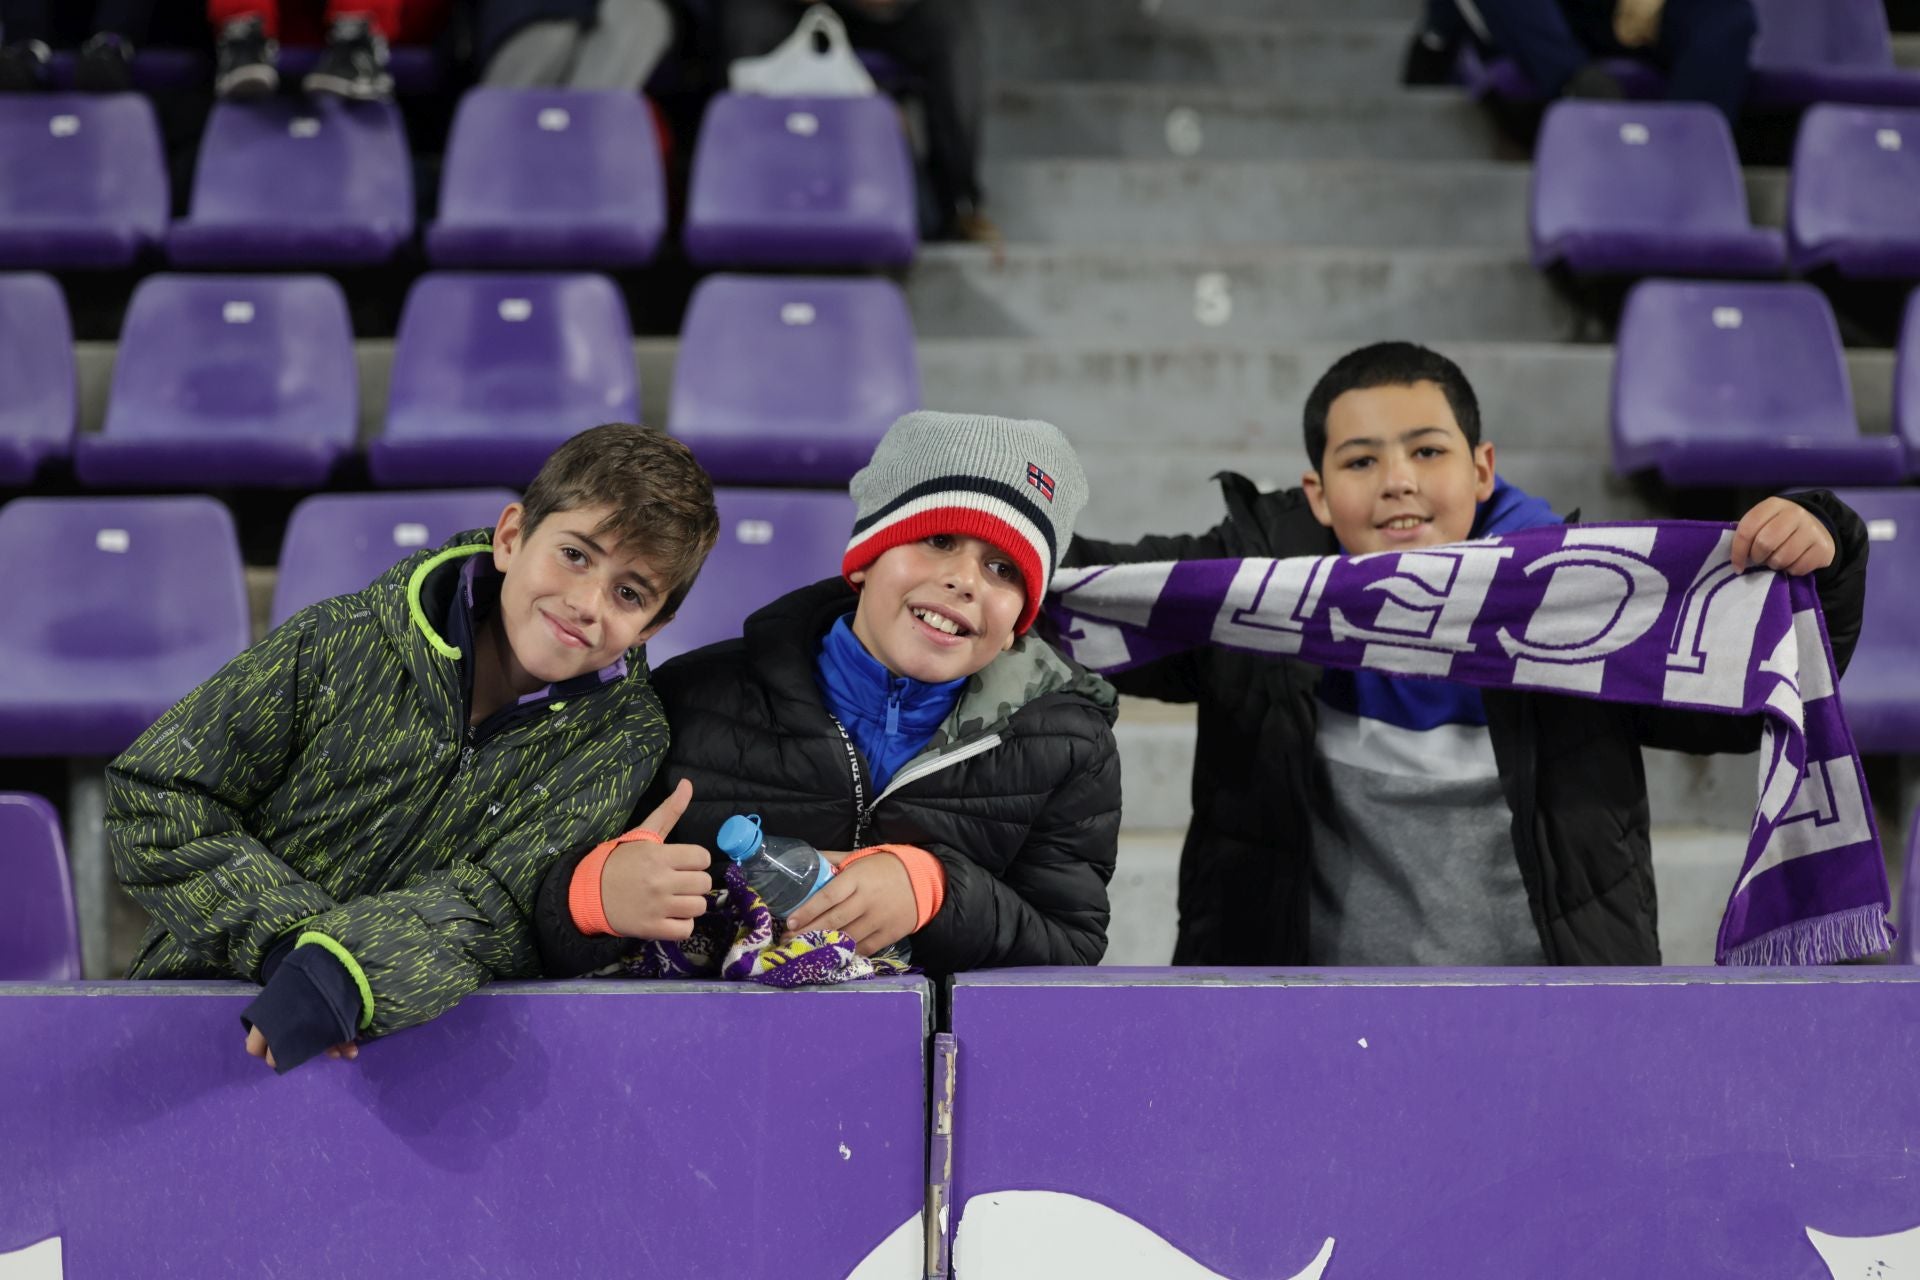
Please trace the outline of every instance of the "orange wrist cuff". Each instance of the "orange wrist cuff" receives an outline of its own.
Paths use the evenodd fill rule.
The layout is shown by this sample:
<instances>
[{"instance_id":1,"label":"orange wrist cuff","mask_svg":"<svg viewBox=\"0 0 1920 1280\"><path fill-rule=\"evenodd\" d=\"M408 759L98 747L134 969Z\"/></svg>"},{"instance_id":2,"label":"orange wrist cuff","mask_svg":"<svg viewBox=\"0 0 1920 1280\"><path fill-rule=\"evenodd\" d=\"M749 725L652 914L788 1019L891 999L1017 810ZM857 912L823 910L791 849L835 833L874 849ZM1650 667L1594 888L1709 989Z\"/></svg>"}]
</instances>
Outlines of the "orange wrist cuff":
<instances>
[{"instance_id":1,"label":"orange wrist cuff","mask_svg":"<svg viewBox=\"0 0 1920 1280\"><path fill-rule=\"evenodd\" d=\"M631 842L663 843L660 836L648 830L636 829L597 846L578 864L569 884L569 910L574 923L582 934L590 936L617 936L617 931L611 927L605 914L602 892L602 877L606 861L619 845Z\"/></svg>"},{"instance_id":2,"label":"orange wrist cuff","mask_svg":"<svg viewBox=\"0 0 1920 1280\"><path fill-rule=\"evenodd\" d=\"M840 862L842 868L862 858L883 853L891 854L898 858L907 872L914 894L916 909L915 931L925 927L940 909L944 901L946 882L944 869L934 855L915 846L900 844L887 844L872 846L851 852Z\"/></svg>"}]
</instances>

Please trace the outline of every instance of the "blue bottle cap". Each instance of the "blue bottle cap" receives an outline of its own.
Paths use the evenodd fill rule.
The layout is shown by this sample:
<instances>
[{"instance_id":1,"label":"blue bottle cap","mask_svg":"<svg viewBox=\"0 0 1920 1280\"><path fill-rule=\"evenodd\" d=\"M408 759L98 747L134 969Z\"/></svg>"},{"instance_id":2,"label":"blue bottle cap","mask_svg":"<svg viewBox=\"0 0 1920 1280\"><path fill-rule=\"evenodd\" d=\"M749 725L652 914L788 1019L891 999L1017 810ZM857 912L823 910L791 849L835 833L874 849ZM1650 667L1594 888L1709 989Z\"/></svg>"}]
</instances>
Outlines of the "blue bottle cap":
<instances>
[{"instance_id":1,"label":"blue bottle cap","mask_svg":"<svg viewBox=\"0 0 1920 1280\"><path fill-rule=\"evenodd\" d=\"M734 815L726 820L720 828L717 837L717 845L723 853L735 862L743 862L751 858L759 852L764 842L759 815Z\"/></svg>"}]
</instances>

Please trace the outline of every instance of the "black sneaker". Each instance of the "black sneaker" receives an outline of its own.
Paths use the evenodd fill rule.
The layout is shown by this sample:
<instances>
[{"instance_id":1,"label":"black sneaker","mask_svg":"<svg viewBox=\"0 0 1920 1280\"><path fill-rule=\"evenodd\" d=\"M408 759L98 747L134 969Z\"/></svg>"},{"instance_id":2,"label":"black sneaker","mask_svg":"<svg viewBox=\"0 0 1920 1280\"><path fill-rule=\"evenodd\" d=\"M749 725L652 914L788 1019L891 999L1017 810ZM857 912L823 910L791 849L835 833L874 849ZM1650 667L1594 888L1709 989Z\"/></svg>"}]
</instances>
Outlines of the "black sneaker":
<instances>
[{"instance_id":1,"label":"black sneaker","mask_svg":"<svg viewBox=\"0 0 1920 1280\"><path fill-rule=\"evenodd\" d=\"M133 87L132 64L133 46L119 35L109 32L99 32L80 46L75 65L75 87L83 92L96 93L119 93L131 91Z\"/></svg>"},{"instance_id":2,"label":"black sneaker","mask_svg":"<svg viewBox=\"0 0 1920 1280\"><path fill-rule=\"evenodd\" d=\"M1454 43L1438 33L1422 30L1416 34L1410 43L1403 61L1401 84L1410 87L1446 86L1454 83L1454 71L1458 50Z\"/></svg>"},{"instance_id":3,"label":"black sneaker","mask_svg":"<svg viewBox=\"0 0 1920 1280\"><path fill-rule=\"evenodd\" d=\"M42 87L51 49L43 42L34 39L0 46L0 92L28 92Z\"/></svg>"},{"instance_id":4,"label":"black sneaker","mask_svg":"<svg viewBox=\"0 0 1920 1280\"><path fill-rule=\"evenodd\" d=\"M278 88L279 78L276 64L278 43L266 37L261 21L255 17L235 19L224 27L218 41L215 92L222 99L251 99L271 94Z\"/></svg>"},{"instance_id":5,"label":"black sneaker","mask_svg":"<svg viewBox=\"0 0 1920 1280\"><path fill-rule=\"evenodd\" d=\"M1562 91L1562 96L1567 98L1604 101L1625 100L1628 96L1625 86L1616 76L1600 63L1594 62L1583 67L1567 82Z\"/></svg>"},{"instance_id":6,"label":"black sneaker","mask_svg":"<svg viewBox=\"0 0 1920 1280\"><path fill-rule=\"evenodd\" d=\"M337 20L331 27L326 48L315 69L304 78L303 87L309 94L324 94L360 101L383 100L393 95L393 81L388 69L388 49L386 41L362 18L350 17Z\"/></svg>"}]
</instances>

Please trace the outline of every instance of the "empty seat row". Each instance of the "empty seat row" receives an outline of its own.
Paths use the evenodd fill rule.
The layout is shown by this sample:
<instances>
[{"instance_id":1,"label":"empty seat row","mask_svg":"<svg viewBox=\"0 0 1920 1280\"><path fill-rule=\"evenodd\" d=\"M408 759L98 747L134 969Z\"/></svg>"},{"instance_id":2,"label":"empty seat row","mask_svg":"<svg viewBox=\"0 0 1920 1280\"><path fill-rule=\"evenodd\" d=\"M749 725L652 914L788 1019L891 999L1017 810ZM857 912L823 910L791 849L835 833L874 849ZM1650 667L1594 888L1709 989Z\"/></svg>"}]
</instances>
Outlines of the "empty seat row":
<instances>
[{"instance_id":1,"label":"empty seat row","mask_svg":"<svg viewBox=\"0 0 1920 1280\"><path fill-rule=\"evenodd\" d=\"M176 264L197 267L373 266L390 260L416 231L412 164L401 116L392 103L276 100L216 105L203 135L188 217L170 226L167 174L154 112L141 97L53 94L0 98L0 268L122 267L160 248ZM637 94L564 90L474 89L462 99L447 149L437 220L424 234L425 255L438 266L629 267L653 259L667 230L665 183L651 107ZM698 266L904 266L918 248L915 191L906 141L893 105L884 98L798 99L721 94L708 108L695 151L682 246Z\"/></svg>"},{"instance_id":2,"label":"empty seat row","mask_svg":"<svg viewBox=\"0 0 1920 1280\"><path fill-rule=\"evenodd\" d=\"M1620 473L1654 471L1674 486L1876 485L1898 483L1920 467L1920 297L1910 300L1898 358L1892 435L1861 434L1837 325L1824 294L1802 282L1686 282L1651 280L1637 284L1628 296L1617 334L1611 417L1614 468Z\"/></svg>"},{"instance_id":3,"label":"empty seat row","mask_svg":"<svg viewBox=\"0 0 1920 1280\"><path fill-rule=\"evenodd\" d=\"M1695 104L1567 102L1554 104L1542 124L1534 168L1530 225L1534 261L1543 268L1563 267L1578 275L1648 275L1779 276L1789 265L1800 274L1826 270L1849 279L1920 280L1920 147L1920 108L1814 107L1802 119L1793 158L1786 231L1752 226L1741 168L1728 124L1715 109Z\"/></svg>"},{"instance_id":4,"label":"empty seat row","mask_svg":"<svg viewBox=\"0 0 1920 1280\"><path fill-rule=\"evenodd\" d=\"M1825 103L1879 106L1920 106L1920 73L1896 65L1884 0L1754 0L1759 31L1749 54L1748 108L1763 110L1795 109ZM1538 102L1544 95L1512 60L1502 57L1483 58L1470 47L1463 52L1455 75L1477 97L1495 97L1515 102ZM1666 92L1665 77L1647 61L1614 58L1604 64L1633 99L1659 98Z\"/></svg>"},{"instance_id":5,"label":"empty seat row","mask_svg":"<svg viewBox=\"0 0 1920 1280\"><path fill-rule=\"evenodd\" d=\"M0 593L10 604L0 616L0 756L109 756L122 750L166 709L251 642L248 601L234 523L225 506L205 496L125 498L19 498L0 508ZM721 489L715 494L722 524L720 540L674 621L648 647L651 662L736 634L749 613L785 592L834 574L853 523L853 504L844 492ZM462 530L493 525L514 493L497 491L315 495L298 506L286 529L270 621L275 626L311 602L364 587L398 560Z\"/></svg>"},{"instance_id":6,"label":"empty seat row","mask_svg":"<svg viewBox=\"0 0 1920 1280\"><path fill-rule=\"evenodd\" d=\"M358 445L359 381L346 301L338 284L323 276L154 275L137 287L121 334L103 430L76 436L76 381L70 327L59 287L46 275L0 275L0 485L25 486L44 462L71 454L79 481L95 487L323 486ZM385 431L365 445L370 474L381 486L523 485L557 444L590 425L639 418L639 388L629 319L619 292L602 276L435 274L420 277L407 298L394 351ZM752 277L721 274L701 281L685 318L666 425L723 484L845 485L895 418L921 405L911 317L898 286L875 278Z\"/></svg>"}]
</instances>

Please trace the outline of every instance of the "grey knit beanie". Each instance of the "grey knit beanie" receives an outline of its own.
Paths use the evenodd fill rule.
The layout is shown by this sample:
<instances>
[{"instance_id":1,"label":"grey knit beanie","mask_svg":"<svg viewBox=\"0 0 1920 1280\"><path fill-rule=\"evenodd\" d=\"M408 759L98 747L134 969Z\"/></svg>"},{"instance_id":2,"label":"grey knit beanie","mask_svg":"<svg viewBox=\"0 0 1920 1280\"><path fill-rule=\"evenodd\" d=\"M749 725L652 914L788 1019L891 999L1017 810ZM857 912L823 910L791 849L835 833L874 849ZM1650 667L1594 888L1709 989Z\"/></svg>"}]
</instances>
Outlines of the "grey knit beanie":
<instances>
[{"instance_id":1,"label":"grey knit beanie","mask_svg":"<svg viewBox=\"0 0 1920 1280\"><path fill-rule=\"evenodd\" d=\"M1048 422L916 410L897 420L877 447L868 465L855 474L849 487L858 513L842 566L843 577L864 569L889 548L943 533L976 537L1011 556L1022 573L1028 596L1015 633L1024 633L1037 615L1087 497L1087 482L1074 450L1060 430Z\"/></svg>"}]
</instances>

